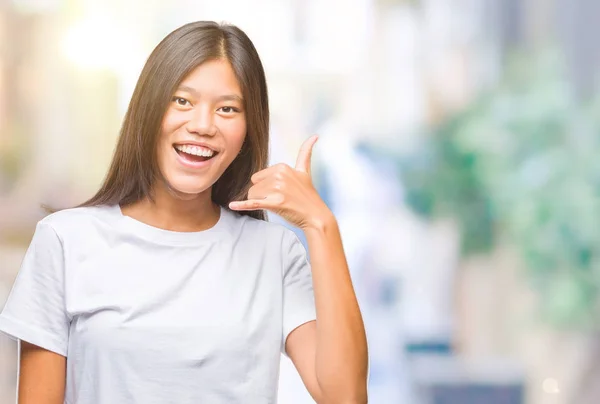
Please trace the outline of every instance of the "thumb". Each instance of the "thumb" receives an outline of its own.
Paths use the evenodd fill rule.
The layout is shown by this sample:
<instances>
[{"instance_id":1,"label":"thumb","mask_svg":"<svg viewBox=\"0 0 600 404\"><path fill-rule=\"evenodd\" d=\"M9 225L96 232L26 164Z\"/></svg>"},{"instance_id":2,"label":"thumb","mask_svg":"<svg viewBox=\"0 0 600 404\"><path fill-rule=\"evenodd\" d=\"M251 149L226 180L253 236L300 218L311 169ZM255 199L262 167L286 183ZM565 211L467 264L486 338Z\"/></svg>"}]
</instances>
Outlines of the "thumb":
<instances>
[{"instance_id":1,"label":"thumb","mask_svg":"<svg viewBox=\"0 0 600 404\"><path fill-rule=\"evenodd\" d=\"M296 170L305 172L309 174L311 173L311 160L313 147L318 139L318 135L314 135L306 140L302 145L299 152L295 168Z\"/></svg>"}]
</instances>

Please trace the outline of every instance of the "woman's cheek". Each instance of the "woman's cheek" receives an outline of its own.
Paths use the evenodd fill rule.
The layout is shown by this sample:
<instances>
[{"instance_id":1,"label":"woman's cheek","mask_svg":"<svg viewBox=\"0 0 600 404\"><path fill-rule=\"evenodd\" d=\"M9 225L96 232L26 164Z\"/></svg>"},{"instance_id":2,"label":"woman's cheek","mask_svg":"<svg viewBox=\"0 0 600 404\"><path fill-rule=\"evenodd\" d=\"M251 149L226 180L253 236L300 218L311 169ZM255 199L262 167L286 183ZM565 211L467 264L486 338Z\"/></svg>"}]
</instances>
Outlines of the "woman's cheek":
<instances>
[{"instance_id":1,"label":"woman's cheek","mask_svg":"<svg viewBox=\"0 0 600 404\"><path fill-rule=\"evenodd\" d=\"M227 122L222 128L222 133L227 139L230 144L240 148L243 143L244 139L246 135L246 124L245 120L232 120L231 122Z\"/></svg>"}]
</instances>

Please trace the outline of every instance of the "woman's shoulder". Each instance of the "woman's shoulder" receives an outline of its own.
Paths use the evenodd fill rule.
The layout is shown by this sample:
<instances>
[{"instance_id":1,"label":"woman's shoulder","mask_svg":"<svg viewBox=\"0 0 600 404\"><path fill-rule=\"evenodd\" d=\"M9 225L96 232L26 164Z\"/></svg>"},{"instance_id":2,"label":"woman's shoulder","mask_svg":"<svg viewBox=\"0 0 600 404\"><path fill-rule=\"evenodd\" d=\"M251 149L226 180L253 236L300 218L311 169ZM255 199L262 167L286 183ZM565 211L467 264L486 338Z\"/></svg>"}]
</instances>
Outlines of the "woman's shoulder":
<instances>
[{"instance_id":1,"label":"woman's shoulder","mask_svg":"<svg viewBox=\"0 0 600 404\"><path fill-rule=\"evenodd\" d=\"M115 207L104 205L95 206L77 207L63 209L52 212L39 221L37 225L46 225L51 227L57 232L63 232L76 231L80 232L88 225L104 223L111 221L114 214Z\"/></svg>"},{"instance_id":2,"label":"woman's shoulder","mask_svg":"<svg viewBox=\"0 0 600 404\"><path fill-rule=\"evenodd\" d=\"M232 211L227 210L227 214L232 218L231 222L245 235L251 237L256 237L265 238L271 240L278 239L278 240L290 238L295 236L294 232L289 228L281 218L273 215L266 220L262 220L258 219Z\"/></svg>"}]
</instances>

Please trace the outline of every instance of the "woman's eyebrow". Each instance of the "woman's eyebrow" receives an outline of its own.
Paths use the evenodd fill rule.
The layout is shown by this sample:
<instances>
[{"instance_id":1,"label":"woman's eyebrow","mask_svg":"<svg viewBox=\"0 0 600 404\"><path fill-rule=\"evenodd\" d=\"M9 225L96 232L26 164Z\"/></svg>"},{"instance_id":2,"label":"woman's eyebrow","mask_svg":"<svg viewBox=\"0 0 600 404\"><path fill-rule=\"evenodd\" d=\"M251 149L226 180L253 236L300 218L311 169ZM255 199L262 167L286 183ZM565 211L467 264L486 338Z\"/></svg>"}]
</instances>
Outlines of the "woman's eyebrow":
<instances>
[{"instance_id":1,"label":"woman's eyebrow","mask_svg":"<svg viewBox=\"0 0 600 404\"><path fill-rule=\"evenodd\" d=\"M199 96L199 92L195 89L191 87L184 85L182 85L178 87L177 91L183 91L191 94L195 96Z\"/></svg>"},{"instance_id":2,"label":"woman's eyebrow","mask_svg":"<svg viewBox=\"0 0 600 404\"><path fill-rule=\"evenodd\" d=\"M217 101L236 101L241 103L243 102L243 98L235 94L230 94L228 95L224 95L217 97Z\"/></svg>"},{"instance_id":3,"label":"woman's eyebrow","mask_svg":"<svg viewBox=\"0 0 600 404\"><path fill-rule=\"evenodd\" d=\"M242 103L244 99L240 96L236 94L225 94L227 95L223 95L216 98L217 101L236 101ZM191 87L184 85L180 85L182 86L179 86L177 91L183 91L191 94L195 96L196 97L200 97L200 93L195 89Z\"/></svg>"}]
</instances>

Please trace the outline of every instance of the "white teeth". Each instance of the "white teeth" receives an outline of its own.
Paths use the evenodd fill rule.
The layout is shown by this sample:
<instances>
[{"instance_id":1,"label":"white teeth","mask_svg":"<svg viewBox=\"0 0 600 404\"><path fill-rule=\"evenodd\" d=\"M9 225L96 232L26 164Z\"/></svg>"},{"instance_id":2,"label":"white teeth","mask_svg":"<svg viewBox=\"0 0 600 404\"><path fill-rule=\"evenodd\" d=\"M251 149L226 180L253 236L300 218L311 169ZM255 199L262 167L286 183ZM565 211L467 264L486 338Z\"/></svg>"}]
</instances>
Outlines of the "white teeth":
<instances>
[{"instance_id":1,"label":"white teeth","mask_svg":"<svg viewBox=\"0 0 600 404\"><path fill-rule=\"evenodd\" d=\"M210 149L204 147L187 145L175 145L175 148L180 151L189 154L206 157L211 157L214 155L214 151Z\"/></svg>"}]
</instances>

